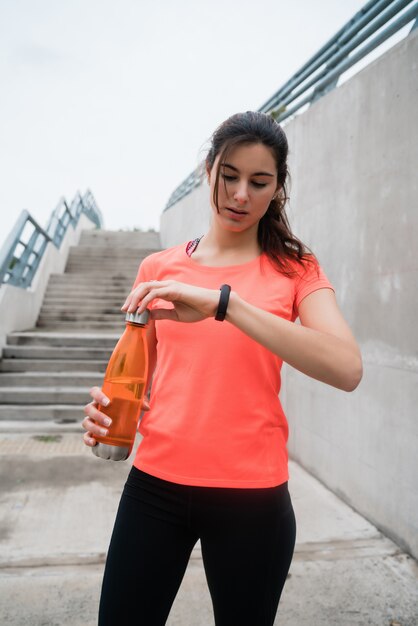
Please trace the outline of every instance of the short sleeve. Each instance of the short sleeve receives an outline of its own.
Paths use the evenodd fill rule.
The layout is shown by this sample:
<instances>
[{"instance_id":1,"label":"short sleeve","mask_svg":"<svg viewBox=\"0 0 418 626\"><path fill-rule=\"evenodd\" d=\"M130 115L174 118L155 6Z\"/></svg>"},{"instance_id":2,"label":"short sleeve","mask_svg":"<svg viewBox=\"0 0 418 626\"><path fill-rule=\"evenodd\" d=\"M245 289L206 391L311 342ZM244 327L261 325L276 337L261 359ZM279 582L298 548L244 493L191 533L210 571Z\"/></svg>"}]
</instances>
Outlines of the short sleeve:
<instances>
[{"instance_id":1,"label":"short sleeve","mask_svg":"<svg viewBox=\"0 0 418 626\"><path fill-rule=\"evenodd\" d=\"M160 265L154 253L143 259L139 266L136 278L133 285L132 290L136 288L139 283L155 280L164 280L159 269ZM147 305L149 310L159 308L172 309L175 307L172 303L159 298L156 298Z\"/></svg>"},{"instance_id":2,"label":"short sleeve","mask_svg":"<svg viewBox=\"0 0 418 626\"><path fill-rule=\"evenodd\" d=\"M294 309L297 316L300 303L306 296L315 291L322 288L327 288L332 289L335 293L335 289L327 277L321 266L316 262L306 263L299 276L296 280L294 299Z\"/></svg>"},{"instance_id":3,"label":"short sleeve","mask_svg":"<svg viewBox=\"0 0 418 626\"><path fill-rule=\"evenodd\" d=\"M154 279L152 272L151 261L150 257L145 257L142 261L139 266L136 278L132 287L132 290L136 288L139 283L146 282Z\"/></svg>"}]
</instances>

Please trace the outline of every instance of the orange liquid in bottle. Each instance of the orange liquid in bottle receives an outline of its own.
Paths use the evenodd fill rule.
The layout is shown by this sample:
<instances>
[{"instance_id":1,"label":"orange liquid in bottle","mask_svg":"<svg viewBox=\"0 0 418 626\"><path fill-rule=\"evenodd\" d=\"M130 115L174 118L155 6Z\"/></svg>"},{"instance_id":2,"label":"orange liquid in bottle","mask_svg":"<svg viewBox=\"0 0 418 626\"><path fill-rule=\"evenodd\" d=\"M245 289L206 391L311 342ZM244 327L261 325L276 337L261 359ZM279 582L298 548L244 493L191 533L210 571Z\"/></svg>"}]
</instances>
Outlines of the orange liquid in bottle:
<instances>
[{"instance_id":1,"label":"orange liquid in bottle","mask_svg":"<svg viewBox=\"0 0 418 626\"><path fill-rule=\"evenodd\" d=\"M112 420L112 424L108 430L108 435L104 437L96 436L97 441L110 445L126 447L130 448L134 441L143 397L145 382L143 378L120 378L116 379L105 380L102 389L105 394L111 401L110 405L106 407L100 406L99 410L109 416Z\"/></svg>"},{"instance_id":2,"label":"orange liquid in bottle","mask_svg":"<svg viewBox=\"0 0 418 626\"><path fill-rule=\"evenodd\" d=\"M129 449L129 455L134 443L147 378L148 366L148 354L147 350L145 326L128 322L125 331L116 346L109 361L102 388L103 392L110 400L110 404L106 406L98 406L99 410L110 417L112 421L106 436L99 436L95 435L95 439L100 443Z\"/></svg>"}]
</instances>

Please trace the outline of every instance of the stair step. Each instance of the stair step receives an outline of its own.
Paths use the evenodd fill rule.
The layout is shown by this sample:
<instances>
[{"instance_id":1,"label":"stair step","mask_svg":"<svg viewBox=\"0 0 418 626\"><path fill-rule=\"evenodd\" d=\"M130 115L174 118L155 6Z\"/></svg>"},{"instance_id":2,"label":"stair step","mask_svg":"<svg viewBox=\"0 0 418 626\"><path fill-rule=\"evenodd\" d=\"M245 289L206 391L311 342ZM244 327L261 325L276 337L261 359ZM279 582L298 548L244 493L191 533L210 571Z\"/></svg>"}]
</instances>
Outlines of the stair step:
<instances>
[{"instance_id":1,"label":"stair step","mask_svg":"<svg viewBox=\"0 0 418 626\"><path fill-rule=\"evenodd\" d=\"M0 421L48 421L52 420L57 423L75 422L79 423L83 420L85 416L83 409L88 400L78 405L58 404L54 403L41 405L28 405L6 404L0 405Z\"/></svg>"},{"instance_id":2,"label":"stair step","mask_svg":"<svg viewBox=\"0 0 418 626\"><path fill-rule=\"evenodd\" d=\"M85 302L90 300L94 302L99 300L106 301L115 301L120 303L123 302L132 289L132 285L131 285L125 289L118 291L108 291L96 288L93 286L86 288L81 287L78 289L67 289L63 288L49 291L46 295L44 302L60 300L67 302L81 301Z\"/></svg>"},{"instance_id":3,"label":"stair step","mask_svg":"<svg viewBox=\"0 0 418 626\"><path fill-rule=\"evenodd\" d=\"M93 284L99 287L110 289L111 288L116 290L124 287L135 279L137 271L127 274L120 275L119 277L110 278L107 280L103 280L103 273L101 276L97 273L87 273L85 270L84 273L80 272L78 273L74 272L73 274L69 273L62 274L60 280L50 280L47 287L53 287L64 286L68 287L81 285L82 286L89 286Z\"/></svg>"},{"instance_id":4,"label":"stair step","mask_svg":"<svg viewBox=\"0 0 418 626\"><path fill-rule=\"evenodd\" d=\"M59 284L63 282L69 283L82 281L84 280L91 282L92 278L84 267L84 271L79 274L69 274L65 273L55 274L51 274L49 280L49 284ZM112 283L119 284L127 281L129 277L126 272L124 272L122 268L115 268L114 270L105 276L103 275L97 278L96 283L101 284L108 285Z\"/></svg>"},{"instance_id":5,"label":"stair step","mask_svg":"<svg viewBox=\"0 0 418 626\"><path fill-rule=\"evenodd\" d=\"M107 303L102 301L99 305L89 301L79 306L75 305L69 306L65 304L59 305L50 305L42 307L40 313L40 319L52 318L63 319L62 316L74 316L74 318L79 316L83 319L91 318L96 319L107 319L109 315L116 316L123 319L125 315L123 311L121 311L121 303L117 306L110 307ZM100 317L102 316L106 316L106 318Z\"/></svg>"},{"instance_id":6,"label":"stair step","mask_svg":"<svg viewBox=\"0 0 418 626\"><path fill-rule=\"evenodd\" d=\"M123 303L123 297L109 298L105 292L102 296L96 296L96 294L91 293L88 298L79 296L79 294L73 296L65 295L58 297L45 297L43 301L43 306L47 306L51 307L56 306L66 306L70 305L74 308L83 307L93 307L97 303L101 301L102 305L105 298L105 304L109 307L120 308ZM124 296L128 294L128 292L124 292Z\"/></svg>"},{"instance_id":7,"label":"stair step","mask_svg":"<svg viewBox=\"0 0 418 626\"><path fill-rule=\"evenodd\" d=\"M117 285L124 282L129 282L134 280L138 272L139 264L137 264L129 268L118 268L113 265L109 266L103 263L98 262L97 266L86 268L81 265L76 267L74 265L66 268L65 272L61 275L69 278L62 279L70 283L72 279L75 282L89 282L93 280L102 284L113 284ZM103 280L109 273L109 280ZM56 284L56 280L51 284Z\"/></svg>"},{"instance_id":8,"label":"stair step","mask_svg":"<svg viewBox=\"0 0 418 626\"><path fill-rule=\"evenodd\" d=\"M108 264L98 261L96 264L92 264L87 268L81 264L75 264L67 265L65 271L61 276L79 276L81 280L84 276L86 279L93 277L100 279L106 278L108 273L110 274L113 282L133 280L137 274L139 267L139 263L135 263L128 267L127 266L119 267L112 264Z\"/></svg>"},{"instance_id":9,"label":"stair step","mask_svg":"<svg viewBox=\"0 0 418 626\"><path fill-rule=\"evenodd\" d=\"M138 265L145 258L154 252L154 250L150 251L134 250L129 253L125 253L123 246L118 247L114 245L115 254L109 252L106 248L97 248L91 249L87 248L71 249L67 258L67 264L73 262L80 263L89 268L91 265L101 261L111 266L123 267L124 266Z\"/></svg>"},{"instance_id":10,"label":"stair step","mask_svg":"<svg viewBox=\"0 0 418 626\"><path fill-rule=\"evenodd\" d=\"M115 275L109 275L97 277L95 276L91 276L85 271L79 274L68 274L64 273L60 274L51 274L48 284L54 286L64 284L80 284L84 283L89 284L93 283L109 287L109 285L114 285L116 286L123 285L129 281L131 277L120 272L119 273L115 272Z\"/></svg>"},{"instance_id":11,"label":"stair step","mask_svg":"<svg viewBox=\"0 0 418 626\"><path fill-rule=\"evenodd\" d=\"M123 284L115 286L108 283L100 284L94 280L83 282L79 281L72 284L66 284L62 283L48 286L45 293L45 297L57 294L76 296L81 291L89 293L94 293L106 295L108 297L114 297L118 298L121 294L131 289L135 279L127 281Z\"/></svg>"},{"instance_id":12,"label":"stair step","mask_svg":"<svg viewBox=\"0 0 418 626\"><path fill-rule=\"evenodd\" d=\"M70 260L66 263L65 273L69 273L74 272L77 267L80 273L84 271L88 274L93 274L95 273L104 275L101 269L104 268L115 276L121 275L123 278L130 275L138 270L139 264L138 260L116 264L112 260L98 259L95 261L89 260L87 261L88 265L80 259L81 260Z\"/></svg>"},{"instance_id":13,"label":"stair step","mask_svg":"<svg viewBox=\"0 0 418 626\"><path fill-rule=\"evenodd\" d=\"M151 232L135 231L111 231L101 230L99 231L85 231L81 234L79 242L77 247L83 247L86 245L103 242L102 243L101 247L108 249L108 241L117 241L124 244L127 247L141 251L147 249L156 249L161 248L159 233L155 231Z\"/></svg>"},{"instance_id":14,"label":"stair step","mask_svg":"<svg viewBox=\"0 0 418 626\"><path fill-rule=\"evenodd\" d=\"M97 347L101 349L109 348L113 349L120 335L116 334L112 335L88 334L50 333L46 332L18 332L7 335L7 345L25 345L71 347Z\"/></svg>"},{"instance_id":15,"label":"stair step","mask_svg":"<svg viewBox=\"0 0 418 626\"><path fill-rule=\"evenodd\" d=\"M46 298L52 294L59 293L75 295L81 290L88 292L95 292L105 294L109 296L112 294L116 297L130 289L134 283L135 277L130 280L126 281L122 284L118 285L114 285L107 283L100 284L94 278L88 281L75 281L74 284L65 283L61 283L53 285L49 284L45 293Z\"/></svg>"},{"instance_id":16,"label":"stair step","mask_svg":"<svg viewBox=\"0 0 418 626\"><path fill-rule=\"evenodd\" d=\"M54 372L77 371L86 371L104 373L107 365L107 360L79 360L69 359L65 360L53 359L37 359L15 358L5 358L0 361L0 372Z\"/></svg>"},{"instance_id":17,"label":"stair step","mask_svg":"<svg viewBox=\"0 0 418 626\"><path fill-rule=\"evenodd\" d=\"M123 246L113 247L111 251L107 246L99 247L97 246L90 248L82 246L74 246L70 248L68 259L91 259L102 258L108 260L113 260L116 262L123 260L131 261L133 259L142 259L161 249L155 248L145 248L139 249L136 247Z\"/></svg>"},{"instance_id":18,"label":"stair step","mask_svg":"<svg viewBox=\"0 0 418 626\"><path fill-rule=\"evenodd\" d=\"M78 246L80 247L89 246L105 247L108 249L109 244L124 244L131 247L136 247L140 249L149 248L158 248L161 244L159 234L158 232L145 232L133 231L121 232L101 231L86 231L82 232L80 238Z\"/></svg>"},{"instance_id":19,"label":"stair step","mask_svg":"<svg viewBox=\"0 0 418 626\"><path fill-rule=\"evenodd\" d=\"M66 268L70 265L75 265L83 267L85 271L89 272L92 270L104 265L109 268L111 274L127 273L138 268L139 266L147 257L143 255L137 255L129 257L112 257L110 258L104 255L87 256L83 254L79 255L71 254L67 259L65 267Z\"/></svg>"},{"instance_id":20,"label":"stair step","mask_svg":"<svg viewBox=\"0 0 418 626\"><path fill-rule=\"evenodd\" d=\"M101 386L103 382L103 376L101 373L85 371L68 371L64 372L24 372L0 373L0 390L4 387L45 387L49 386L57 387L64 386L75 387L77 386L90 388L95 385Z\"/></svg>"},{"instance_id":21,"label":"stair step","mask_svg":"<svg viewBox=\"0 0 418 626\"><path fill-rule=\"evenodd\" d=\"M62 280L53 282L49 281L45 295L49 295L49 293L61 290L65 292L69 290L77 291L79 289L93 289L99 292L103 292L107 293L112 292L118 294L126 289L130 289L134 282L136 274L119 281L102 281L97 278L99 277L85 275L80 278L78 274L74 274L75 279L69 280L66 278ZM61 276L72 276L64 274Z\"/></svg>"},{"instance_id":22,"label":"stair step","mask_svg":"<svg viewBox=\"0 0 418 626\"><path fill-rule=\"evenodd\" d=\"M38 322L37 327L40 330L47 330L59 332L68 330L73 332L79 329L82 332L98 330L102 332L108 331L111 333L117 333L121 334L125 326L125 322L123 320L117 324L117 322L97 321L96 322L90 321L64 321L44 322L40 323Z\"/></svg>"},{"instance_id":23,"label":"stair step","mask_svg":"<svg viewBox=\"0 0 418 626\"><path fill-rule=\"evenodd\" d=\"M52 322L57 321L78 321L82 322L87 321L111 321L113 322L124 321L125 317L124 313L120 311L116 314L112 313L107 313L103 314L97 313L85 313L81 312L75 313L70 313L64 310L61 312L53 312L46 314L41 314L38 319L38 323Z\"/></svg>"},{"instance_id":24,"label":"stair step","mask_svg":"<svg viewBox=\"0 0 418 626\"><path fill-rule=\"evenodd\" d=\"M53 404L85 404L90 400L89 392L91 385L83 387L58 386L40 387L0 387L0 404L22 404L26 405Z\"/></svg>"},{"instance_id":25,"label":"stair step","mask_svg":"<svg viewBox=\"0 0 418 626\"><path fill-rule=\"evenodd\" d=\"M105 314L109 313L113 314L124 315L123 311L121 311L122 301L120 301L113 305L108 302L107 298L103 299L99 298L95 301L89 298L83 298L78 305L72 299L72 303L68 302L49 304L43 304L41 311L41 314L45 313L45 314L62 312L73 313L89 313Z\"/></svg>"},{"instance_id":26,"label":"stair step","mask_svg":"<svg viewBox=\"0 0 418 626\"><path fill-rule=\"evenodd\" d=\"M89 294L101 296L102 297L113 297L117 298L126 293L130 293L136 277L132 277L132 279L128 281L123 285L119 286L114 286L107 284L100 285L94 280L82 283L83 282L75 283L70 285L64 284L48 286L45 293L45 297L53 296L72 295L70 296L84 295L88 296Z\"/></svg>"},{"instance_id":27,"label":"stair step","mask_svg":"<svg viewBox=\"0 0 418 626\"><path fill-rule=\"evenodd\" d=\"M40 314L59 313L63 312L80 313L90 313L107 314L108 312L114 314L118 313L123 319L124 313L121 308L126 298L120 300L115 304L111 304L105 299L92 299L91 298L78 301L70 300L72 301L50 303L44 304L41 310Z\"/></svg>"},{"instance_id":28,"label":"stair step","mask_svg":"<svg viewBox=\"0 0 418 626\"><path fill-rule=\"evenodd\" d=\"M131 283L133 279L131 275L111 278L107 280L96 274L87 274L85 271L84 274L61 274L60 279L50 280L48 284L48 288L79 286L86 287L90 287L90 285L96 285L99 287L105 287L117 291L124 288L127 284Z\"/></svg>"},{"instance_id":29,"label":"stair step","mask_svg":"<svg viewBox=\"0 0 418 626\"><path fill-rule=\"evenodd\" d=\"M90 347L60 347L23 345L23 346L15 345L17 346L7 346L3 348L3 358L42 359L55 359L60 360L64 359L81 360L85 359L94 360L103 360L108 361L112 350L104 348L103 349Z\"/></svg>"}]
</instances>

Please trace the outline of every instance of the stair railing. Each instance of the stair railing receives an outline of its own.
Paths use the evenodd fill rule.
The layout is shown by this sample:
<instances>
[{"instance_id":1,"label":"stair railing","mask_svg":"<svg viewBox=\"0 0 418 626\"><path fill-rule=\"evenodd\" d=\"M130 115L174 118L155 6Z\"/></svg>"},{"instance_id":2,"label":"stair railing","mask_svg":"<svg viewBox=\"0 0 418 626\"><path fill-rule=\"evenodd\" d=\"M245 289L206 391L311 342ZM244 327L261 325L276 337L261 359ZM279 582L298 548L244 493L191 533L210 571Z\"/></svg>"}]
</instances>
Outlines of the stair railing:
<instances>
[{"instance_id":1,"label":"stair railing","mask_svg":"<svg viewBox=\"0 0 418 626\"><path fill-rule=\"evenodd\" d=\"M69 207L65 199L61 199L51 215L45 230L40 226L27 210L22 211L13 228L0 251L0 285L7 284L27 289L31 284L49 241L58 249L70 225L75 228L83 212L99 229L103 223L102 215L95 201L93 194L89 190L82 196L78 192Z\"/></svg>"},{"instance_id":2,"label":"stair railing","mask_svg":"<svg viewBox=\"0 0 418 626\"><path fill-rule=\"evenodd\" d=\"M279 123L293 115L307 105L311 104L337 86L339 77L402 28L413 21L412 29L417 28L418 22L418 2L414 0L370 0L288 81L260 107L259 111L272 115ZM164 209L166 211L201 184L205 170L199 165L172 193Z\"/></svg>"},{"instance_id":3,"label":"stair railing","mask_svg":"<svg viewBox=\"0 0 418 626\"><path fill-rule=\"evenodd\" d=\"M264 104L260 107L260 111L271 114L278 122L282 122L307 104L311 104L334 88L337 84L339 77L399 30L418 17L418 2L411 0L371 0L347 23L284 85ZM290 103L294 103L292 107L288 107ZM397 14L397 19L391 22ZM413 5L407 10L408 5ZM413 28L417 26L415 21Z\"/></svg>"}]
</instances>

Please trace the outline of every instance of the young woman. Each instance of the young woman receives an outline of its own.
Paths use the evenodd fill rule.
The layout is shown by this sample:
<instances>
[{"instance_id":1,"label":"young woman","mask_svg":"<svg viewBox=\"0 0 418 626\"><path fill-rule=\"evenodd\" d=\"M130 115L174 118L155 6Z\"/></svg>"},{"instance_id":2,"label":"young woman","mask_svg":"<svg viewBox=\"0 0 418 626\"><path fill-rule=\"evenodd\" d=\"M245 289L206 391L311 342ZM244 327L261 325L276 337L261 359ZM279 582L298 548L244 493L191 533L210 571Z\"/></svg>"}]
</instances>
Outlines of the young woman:
<instances>
[{"instance_id":1,"label":"young woman","mask_svg":"<svg viewBox=\"0 0 418 626\"><path fill-rule=\"evenodd\" d=\"M283 361L314 379L348 392L355 389L363 376L360 350L338 307L333 288L315 257L291 232L285 213L288 145L283 129L269 116L255 111L233 115L214 132L206 163L212 209L211 225L205 236L148 256L141 264L136 282L121 310L130 311L150 309L149 339L151 396L139 429L143 437L122 495L106 563L100 607L99 626L134 623L157 626L165 624L193 548L199 539L217 626L272 626L290 564L295 544L295 521L287 484L287 422L279 399L280 369ZM96 408L107 400L99 388L91 389L92 402L85 407L85 445L95 446L94 436L107 429L106 416Z\"/></svg>"}]
</instances>

